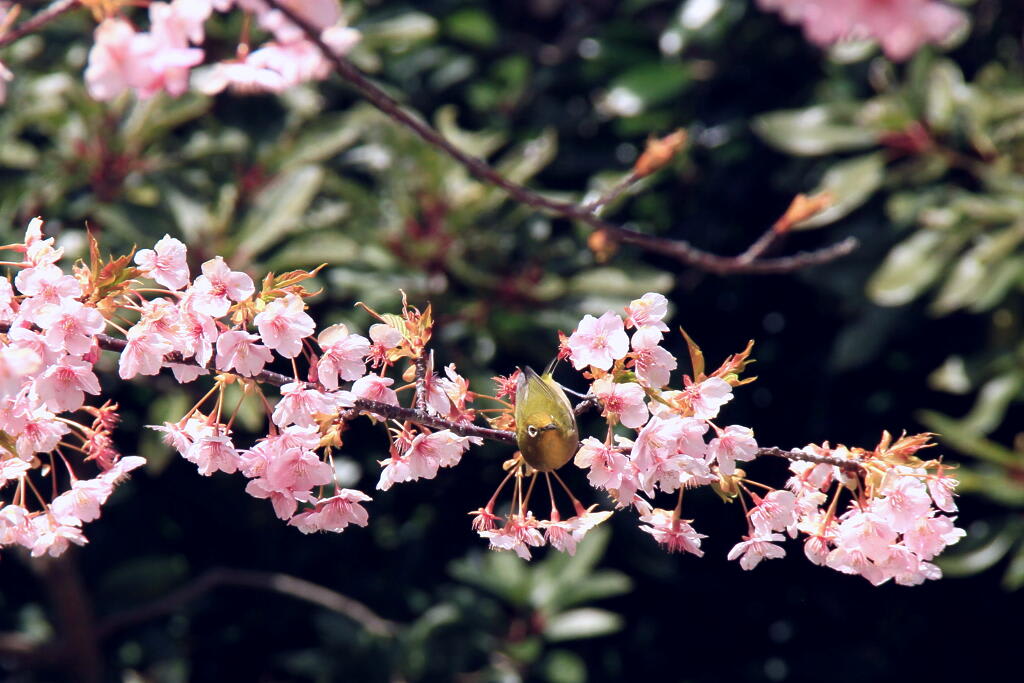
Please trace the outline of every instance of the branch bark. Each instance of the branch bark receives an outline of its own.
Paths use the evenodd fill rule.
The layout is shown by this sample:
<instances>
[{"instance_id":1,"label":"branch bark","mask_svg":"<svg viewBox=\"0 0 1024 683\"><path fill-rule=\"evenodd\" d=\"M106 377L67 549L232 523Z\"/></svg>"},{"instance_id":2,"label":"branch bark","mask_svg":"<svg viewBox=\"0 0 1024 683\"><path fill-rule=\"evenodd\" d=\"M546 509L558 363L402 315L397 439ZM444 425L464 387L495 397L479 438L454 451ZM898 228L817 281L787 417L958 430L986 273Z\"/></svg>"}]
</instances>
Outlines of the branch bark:
<instances>
[{"instance_id":1,"label":"branch bark","mask_svg":"<svg viewBox=\"0 0 1024 683\"><path fill-rule=\"evenodd\" d=\"M197 578L160 599L115 614L103 620L98 627L98 638L104 639L122 629L175 612L213 589L224 586L242 587L278 593L313 604L343 615L353 620L373 635L390 638L396 634L399 627L396 623L379 616L363 603L323 586L289 574L219 567L208 571Z\"/></svg>"},{"instance_id":2,"label":"branch bark","mask_svg":"<svg viewBox=\"0 0 1024 683\"><path fill-rule=\"evenodd\" d=\"M317 47L341 77L357 90L360 95L384 114L463 166L475 177L502 190L513 199L525 205L586 224L595 231L603 231L618 243L631 244L647 251L665 255L692 267L720 275L785 273L828 262L849 254L856 248L857 242L853 237L817 251L799 253L788 257L765 259L720 256L697 248L685 241L659 237L614 224L599 217L593 207L550 198L505 177L483 160L461 150L420 117L414 114L372 82L350 61L334 52L323 40L317 27L279 0L265 0L268 5L278 10L303 31L307 39Z\"/></svg>"},{"instance_id":3,"label":"branch bark","mask_svg":"<svg viewBox=\"0 0 1024 683\"><path fill-rule=\"evenodd\" d=\"M80 4L79 0L57 0L53 3L16 27L0 36L0 48L5 46L27 35L37 31L47 24L66 13L74 9Z\"/></svg>"}]
</instances>

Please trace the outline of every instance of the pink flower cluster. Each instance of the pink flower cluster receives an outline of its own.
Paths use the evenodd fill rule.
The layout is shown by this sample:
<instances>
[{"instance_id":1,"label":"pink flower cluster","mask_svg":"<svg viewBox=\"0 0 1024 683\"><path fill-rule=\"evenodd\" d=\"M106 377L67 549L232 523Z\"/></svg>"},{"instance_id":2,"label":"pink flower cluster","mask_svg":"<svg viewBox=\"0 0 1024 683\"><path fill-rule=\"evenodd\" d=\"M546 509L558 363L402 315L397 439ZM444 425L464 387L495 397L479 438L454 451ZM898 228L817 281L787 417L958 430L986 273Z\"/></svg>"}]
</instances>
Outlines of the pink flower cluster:
<instances>
[{"instance_id":1,"label":"pink flower cluster","mask_svg":"<svg viewBox=\"0 0 1024 683\"><path fill-rule=\"evenodd\" d=\"M0 351L0 432L5 438L0 447L0 490L13 489L9 501L0 505L0 546L16 544L30 549L34 557L47 553L57 556L72 543L81 545L87 542L80 527L100 516L100 508L127 473L145 463L137 456L121 457L113 447L110 432L117 421L116 406L86 407L86 395L100 395L101 388L93 366L99 354L93 338L106 327L100 311L84 302L83 286L77 278L66 274L56 265L63 255L52 239L42 239L42 222L36 218L30 223L23 243L2 247L20 254L22 260L5 263L19 269L13 281L7 277L0 278L0 322L6 331ZM82 464L75 470L64 451L81 452L90 463L86 468L100 470L93 478L82 478ZM83 425L70 419L70 414L81 411L96 418ZM38 486L33 483L33 476L53 478L52 486ZM64 492L48 496L43 493L60 489Z\"/></svg>"},{"instance_id":2,"label":"pink flower cluster","mask_svg":"<svg viewBox=\"0 0 1024 683\"><path fill-rule=\"evenodd\" d=\"M745 569L753 569L761 560L784 557L783 530L793 538L805 534L805 554L814 562L845 573L862 575L876 585L891 579L902 585L914 585L942 575L930 560L964 535L951 518L937 513L956 511L951 492L957 484L936 461L918 461L914 453L927 444L927 437L904 437L891 445L887 433L875 451L809 446L803 450L809 460L834 458L838 464L792 460L787 490L775 490L751 480L736 465L759 457L759 447L750 428L739 425L718 426L715 422L722 406L732 399L744 358L733 357L709 377L697 368L697 379L684 375L682 390L665 389L677 361L660 346L668 304L662 296L650 293L628 305L626 321L610 311L597 318L585 316L575 331L563 342L563 355L593 380L589 393L600 405L610 426L604 440L586 436L575 457L575 465L587 470L590 485L609 492L620 508L632 506L640 513L641 529L670 550L702 555L700 534L681 515L683 490L714 484L726 497L742 499L749 533L728 554ZM659 492L679 494L675 510L656 509L650 500ZM513 526L507 535L520 540L519 549L536 537ZM837 504L843 491L849 492L848 511L836 516ZM631 430L636 434L615 433L615 424ZM630 340L626 326L636 328ZM769 489L760 496L752 488Z\"/></svg>"},{"instance_id":3,"label":"pink flower cluster","mask_svg":"<svg viewBox=\"0 0 1024 683\"><path fill-rule=\"evenodd\" d=\"M899 61L907 59L925 44L943 41L967 22L964 13L939 0L757 0L762 9L779 12L787 23L802 24L807 39L818 45L825 46L845 40L873 39L878 41L889 58Z\"/></svg>"},{"instance_id":4,"label":"pink flower cluster","mask_svg":"<svg viewBox=\"0 0 1024 683\"><path fill-rule=\"evenodd\" d=\"M72 543L83 544L82 523L95 520L117 481L144 461L119 455L110 436L118 420L115 405L85 403L102 392L94 367L102 348L119 349L118 372L123 380L169 369L182 384L214 372L214 387L178 421L152 427L202 475L242 473L249 495L270 501L277 516L306 534L368 524L367 494L341 485L332 460L350 420L364 414L387 422L390 454L383 462L376 489L388 490L396 483L435 478L441 469L457 466L470 446L481 443L475 392L452 364L437 374L428 348L433 317L403 303L402 315L379 315L364 337L337 323L319 331L305 307L304 271L264 277L259 291L251 277L214 256L192 277L185 245L168 235L130 257L101 261L98 248L69 275L58 266L62 254L35 219L22 243L5 246L21 260L3 262L18 274L0 280L0 489L11 483L12 498L0 506L0 544L21 544L36 554L59 554ZM803 534L805 554L811 561L879 583L915 584L941 575L932 558L965 534L954 526L953 480L941 462L920 460L916 453L928 444L928 435L883 439L873 451L814 445L790 454L792 476L781 491L752 480L741 466L763 455L749 427L717 423L749 359L750 345L708 375L699 349L686 337L694 373L669 388L678 361L664 347L666 299L651 292L627 305L625 320L613 312L584 317L560 351L590 383L587 401L598 406L608 425L603 439L586 435L573 458L593 487L608 492L619 509L636 509L642 530L670 550L702 555L702 535L682 515L683 491L712 485L719 496L740 501L748 532L728 555L746 569L786 553L777 542ZM524 558L545 544L571 555L588 531L613 514L583 505L556 472L534 472L519 455L506 463L507 474L486 506L473 512L473 527L494 549L511 551ZM237 445L233 421L240 406L226 405L225 390L240 384L243 400L258 401L267 416L267 432L249 447ZM498 378L500 408L488 410L491 430L512 428L515 408L504 401L515 378ZM533 513L531 494L542 474L551 504L546 520ZM512 506L504 516L494 512L500 491L512 481ZM574 515L561 518L553 481L569 496ZM675 509L654 507L657 495L676 495ZM407 360L402 387L387 372ZM91 479L78 476L85 461L100 471ZM275 362L292 370L289 377L269 370ZM93 419L87 424L66 417L78 411ZM124 336L122 343L103 334L108 326ZM279 398L264 392L267 383L279 386ZM157 286L140 286L140 277L153 280ZM406 390L408 408L398 400Z\"/></svg>"},{"instance_id":5,"label":"pink flower cluster","mask_svg":"<svg viewBox=\"0 0 1024 683\"><path fill-rule=\"evenodd\" d=\"M98 100L110 100L129 90L143 99L163 91L177 97L188 90L193 69L204 62L205 24L215 12L229 12L236 8L254 16L258 25L273 37L253 51L248 44L239 45L239 58L214 64L195 74L197 87L210 95L231 86L244 91L280 92L298 83L326 78L329 66L317 46L305 38L303 32L282 13L261 0L173 0L148 3L149 31L138 31L126 17L119 15L107 17L97 27L85 74L86 85L91 96ZM339 54L345 54L359 41L360 33L344 25L338 0L287 0L281 3L321 31L321 38Z\"/></svg>"}]
</instances>

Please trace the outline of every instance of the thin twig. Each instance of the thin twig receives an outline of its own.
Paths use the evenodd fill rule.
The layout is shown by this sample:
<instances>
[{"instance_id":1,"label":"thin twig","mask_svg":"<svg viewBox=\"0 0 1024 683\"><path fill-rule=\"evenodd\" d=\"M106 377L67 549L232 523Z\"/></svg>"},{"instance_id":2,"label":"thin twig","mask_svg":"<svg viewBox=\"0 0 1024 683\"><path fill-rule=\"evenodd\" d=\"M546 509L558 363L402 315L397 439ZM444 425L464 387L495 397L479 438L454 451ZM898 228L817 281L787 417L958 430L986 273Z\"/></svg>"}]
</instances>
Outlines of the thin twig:
<instances>
[{"instance_id":1,"label":"thin twig","mask_svg":"<svg viewBox=\"0 0 1024 683\"><path fill-rule=\"evenodd\" d=\"M736 257L737 262L749 263L758 259L770 250L778 241L784 233L776 230L772 227L766 231L740 255Z\"/></svg>"},{"instance_id":2,"label":"thin twig","mask_svg":"<svg viewBox=\"0 0 1024 683\"><path fill-rule=\"evenodd\" d=\"M569 219L581 221L595 230L603 231L616 241L634 245L646 250L666 255L686 265L721 275L745 273L783 273L827 262L846 255L856 247L856 241L852 238L817 251L799 254L790 257L744 262L737 257L723 257L699 249L682 240L674 240L646 234L603 220L586 206L547 197L505 177L480 158L464 152L418 116L412 113L370 80L352 63L332 50L323 40L317 27L280 0L266 0L268 5L278 10L303 31L309 41L315 44L337 73L358 91L367 101L386 115L462 165L475 177L499 188L518 202L539 210L545 210Z\"/></svg>"},{"instance_id":3,"label":"thin twig","mask_svg":"<svg viewBox=\"0 0 1024 683\"><path fill-rule=\"evenodd\" d=\"M220 567L209 570L193 581L157 600L112 615L103 620L98 627L98 638L103 639L124 628L169 614L175 613L186 604L221 586L235 586L275 592L308 602L348 617L363 627L367 632L382 637L392 637L398 632L399 625L378 615L361 602L318 584L288 574L227 568Z\"/></svg>"},{"instance_id":4,"label":"thin twig","mask_svg":"<svg viewBox=\"0 0 1024 683\"><path fill-rule=\"evenodd\" d=\"M37 31L50 22L78 6L80 0L57 0L47 7L20 24L14 29L0 36L0 47L3 47L31 33Z\"/></svg>"},{"instance_id":5,"label":"thin twig","mask_svg":"<svg viewBox=\"0 0 1024 683\"><path fill-rule=\"evenodd\" d=\"M602 208L618 198L640 180L644 177L634 172L629 172L624 178L614 185L606 192L594 200L584 205L584 209L592 213L599 213Z\"/></svg>"}]
</instances>

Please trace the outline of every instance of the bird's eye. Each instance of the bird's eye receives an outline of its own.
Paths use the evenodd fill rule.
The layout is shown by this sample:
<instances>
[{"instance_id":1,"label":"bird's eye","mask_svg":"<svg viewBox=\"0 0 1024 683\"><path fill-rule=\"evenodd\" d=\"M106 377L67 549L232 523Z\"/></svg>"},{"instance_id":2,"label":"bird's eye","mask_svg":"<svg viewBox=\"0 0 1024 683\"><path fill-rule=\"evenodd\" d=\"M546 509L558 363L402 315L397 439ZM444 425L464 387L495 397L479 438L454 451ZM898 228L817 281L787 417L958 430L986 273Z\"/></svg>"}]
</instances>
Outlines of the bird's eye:
<instances>
[{"instance_id":1,"label":"bird's eye","mask_svg":"<svg viewBox=\"0 0 1024 683\"><path fill-rule=\"evenodd\" d=\"M530 424L527 428L527 434L531 437L535 437L538 435L539 431L535 426L531 425Z\"/></svg>"}]
</instances>

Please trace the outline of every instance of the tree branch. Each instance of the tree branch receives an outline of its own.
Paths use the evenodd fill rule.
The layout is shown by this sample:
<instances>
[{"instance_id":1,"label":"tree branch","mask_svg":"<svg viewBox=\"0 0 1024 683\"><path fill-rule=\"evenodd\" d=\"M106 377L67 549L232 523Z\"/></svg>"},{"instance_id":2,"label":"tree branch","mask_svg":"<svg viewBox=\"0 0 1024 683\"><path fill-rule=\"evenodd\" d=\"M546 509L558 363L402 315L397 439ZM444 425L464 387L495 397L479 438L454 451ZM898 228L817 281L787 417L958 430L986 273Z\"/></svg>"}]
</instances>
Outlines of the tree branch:
<instances>
[{"instance_id":1,"label":"tree branch","mask_svg":"<svg viewBox=\"0 0 1024 683\"><path fill-rule=\"evenodd\" d=\"M569 219L583 222L596 231L603 231L617 242L634 245L645 250L666 255L689 266L720 275L747 273L784 273L831 261L850 253L858 244L852 237L824 249L782 258L745 260L739 257L724 257L701 250L684 241L654 236L608 222L597 215L594 208L547 197L505 177L483 160L461 150L421 118L411 112L371 81L348 60L334 52L323 40L317 27L279 0L265 0L268 5L278 10L305 33L307 39L317 47L339 75L358 91L360 95L387 116L460 164L475 177L501 189L514 200L538 210L544 210Z\"/></svg>"},{"instance_id":2,"label":"tree branch","mask_svg":"<svg viewBox=\"0 0 1024 683\"><path fill-rule=\"evenodd\" d=\"M372 414L378 417L408 422L436 429L446 429L460 436L474 437L511 444L517 444L516 434L512 431L485 427L470 423L452 421L429 413L425 410L397 406L357 397L351 410ZM757 457L768 456L834 465L848 471L862 471L862 465L858 462L831 456L816 456L797 450L788 450L775 447L763 447L758 450ZM272 371L264 370L246 379L278 386L297 382L295 378ZM101 349L122 353L126 346L126 342L106 334L96 334L95 339ZM593 407L600 407L596 397L588 395L575 408L575 415L580 415ZM164 361L217 370L210 366L203 366L191 359L183 359L177 354L169 354ZM0 333L6 333L11 325L7 323L0 323ZM343 419L349 419L352 415L345 415ZM317 386L307 383L302 383L311 387Z\"/></svg>"},{"instance_id":3,"label":"tree branch","mask_svg":"<svg viewBox=\"0 0 1024 683\"><path fill-rule=\"evenodd\" d=\"M17 28L0 35L0 47L3 47L31 33L37 31L50 22L78 6L80 0L55 0L52 4L39 12L29 19L21 23Z\"/></svg>"},{"instance_id":4,"label":"tree branch","mask_svg":"<svg viewBox=\"0 0 1024 683\"><path fill-rule=\"evenodd\" d=\"M399 625L378 615L361 602L318 584L288 574L219 567L209 570L193 581L177 589L160 599L112 615L101 622L98 629L98 638L103 639L124 628L178 611L181 607L220 586L235 586L275 592L314 604L352 619L370 633L382 637L392 638L399 630Z\"/></svg>"}]
</instances>

